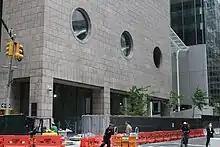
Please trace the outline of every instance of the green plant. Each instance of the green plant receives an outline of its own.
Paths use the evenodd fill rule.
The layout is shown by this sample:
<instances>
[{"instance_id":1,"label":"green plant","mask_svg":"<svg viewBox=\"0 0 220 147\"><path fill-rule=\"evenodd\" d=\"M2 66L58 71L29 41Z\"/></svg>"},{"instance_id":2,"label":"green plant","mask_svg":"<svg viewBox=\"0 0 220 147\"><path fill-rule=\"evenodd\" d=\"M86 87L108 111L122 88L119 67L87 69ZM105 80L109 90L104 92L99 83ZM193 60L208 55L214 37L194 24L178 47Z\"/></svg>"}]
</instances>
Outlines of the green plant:
<instances>
[{"instance_id":1,"label":"green plant","mask_svg":"<svg viewBox=\"0 0 220 147\"><path fill-rule=\"evenodd\" d=\"M197 87L195 92L193 96L192 95L193 107L193 119L195 115L195 109L196 107L201 111L206 104L207 106L206 98L207 100L207 93L202 91L201 89Z\"/></svg>"},{"instance_id":2,"label":"green plant","mask_svg":"<svg viewBox=\"0 0 220 147\"><path fill-rule=\"evenodd\" d=\"M127 92L126 96L127 94L126 100L127 98L127 106L121 108L121 112L124 114L130 115L133 116L142 116L146 115L148 111L149 101L150 101L149 88L151 86L144 87L140 87L134 86Z\"/></svg>"},{"instance_id":3,"label":"green plant","mask_svg":"<svg viewBox=\"0 0 220 147\"><path fill-rule=\"evenodd\" d=\"M181 100L183 96L183 95L180 94L179 96L176 91L172 90L170 92L168 106L170 108L175 108L178 104L178 100Z\"/></svg>"}]
</instances>

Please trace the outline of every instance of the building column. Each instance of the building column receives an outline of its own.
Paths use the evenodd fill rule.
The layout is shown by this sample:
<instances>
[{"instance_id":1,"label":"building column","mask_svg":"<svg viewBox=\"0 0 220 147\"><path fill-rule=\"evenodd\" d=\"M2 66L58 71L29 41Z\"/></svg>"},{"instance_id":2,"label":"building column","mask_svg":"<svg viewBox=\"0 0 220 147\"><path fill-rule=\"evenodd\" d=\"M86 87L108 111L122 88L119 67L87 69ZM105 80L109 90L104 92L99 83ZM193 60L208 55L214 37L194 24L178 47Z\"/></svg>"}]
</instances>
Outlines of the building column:
<instances>
[{"instance_id":1,"label":"building column","mask_svg":"<svg viewBox=\"0 0 220 147\"><path fill-rule=\"evenodd\" d=\"M171 109L167 106L168 105L162 102L160 105L161 111L161 116L170 116L170 115L171 111L170 113Z\"/></svg>"},{"instance_id":2,"label":"building column","mask_svg":"<svg viewBox=\"0 0 220 147\"><path fill-rule=\"evenodd\" d=\"M106 87L102 88L101 88L93 90L93 109L92 113L94 114L105 115L110 115L110 88Z\"/></svg>"},{"instance_id":3,"label":"building column","mask_svg":"<svg viewBox=\"0 0 220 147\"><path fill-rule=\"evenodd\" d=\"M123 103L124 107L125 113L124 115L127 115L128 105L128 98L124 98L123 100L124 104Z\"/></svg>"},{"instance_id":4,"label":"building column","mask_svg":"<svg viewBox=\"0 0 220 147\"><path fill-rule=\"evenodd\" d=\"M43 117L52 118L53 112L53 79L52 77L44 76L39 76L35 77L31 77L30 80L30 92L29 109L29 116L33 115L32 114L34 105L37 104L36 116L39 117Z\"/></svg>"}]
</instances>

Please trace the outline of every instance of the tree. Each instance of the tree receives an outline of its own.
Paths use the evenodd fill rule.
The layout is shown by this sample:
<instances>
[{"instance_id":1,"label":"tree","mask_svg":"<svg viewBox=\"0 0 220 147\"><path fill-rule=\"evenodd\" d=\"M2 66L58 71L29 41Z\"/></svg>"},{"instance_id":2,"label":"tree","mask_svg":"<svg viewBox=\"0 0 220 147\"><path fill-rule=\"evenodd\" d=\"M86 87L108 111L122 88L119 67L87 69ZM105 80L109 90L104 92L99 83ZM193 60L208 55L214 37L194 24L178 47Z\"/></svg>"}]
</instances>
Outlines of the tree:
<instances>
[{"instance_id":1,"label":"tree","mask_svg":"<svg viewBox=\"0 0 220 147\"><path fill-rule=\"evenodd\" d=\"M176 108L177 105L178 107L178 99L180 99L181 100L183 96L183 95L180 94L179 97L176 91L172 90L170 92L168 106L170 109Z\"/></svg>"},{"instance_id":2,"label":"tree","mask_svg":"<svg viewBox=\"0 0 220 147\"><path fill-rule=\"evenodd\" d=\"M141 87L133 86L127 93L127 106L122 107L121 110L122 113L125 114L133 116L142 116L146 115L148 111L149 101L150 101L149 88L150 86L145 87Z\"/></svg>"},{"instance_id":3,"label":"tree","mask_svg":"<svg viewBox=\"0 0 220 147\"><path fill-rule=\"evenodd\" d=\"M193 107L193 119L195 114L195 109L197 106L199 110L202 111L203 108L206 104L207 106L206 98L207 100L207 93L202 91L202 90L197 87L195 92L193 96L192 95Z\"/></svg>"}]
</instances>

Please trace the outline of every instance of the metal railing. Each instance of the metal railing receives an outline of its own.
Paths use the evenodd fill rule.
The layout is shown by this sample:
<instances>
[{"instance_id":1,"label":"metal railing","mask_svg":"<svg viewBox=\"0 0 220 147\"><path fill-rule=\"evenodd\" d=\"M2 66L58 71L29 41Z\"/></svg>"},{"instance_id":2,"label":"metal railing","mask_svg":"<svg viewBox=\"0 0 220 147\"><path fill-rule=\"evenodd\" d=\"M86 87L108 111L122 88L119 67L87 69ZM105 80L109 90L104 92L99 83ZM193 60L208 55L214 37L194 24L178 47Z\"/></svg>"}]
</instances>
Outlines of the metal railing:
<instances>
[{"instance_id":1,"label":"metal railing","mask_svg":"<svg viewBox=\"0 0 220 147\"><path fill-rule=\"evenodd\" d=\"M176 52L176 51L181 49L184 50L188 49L188 45L187 47L185 44L179 37L171 27L170 28L170 36L171 46L172 52Z\"/></svg>"}]
</instances>

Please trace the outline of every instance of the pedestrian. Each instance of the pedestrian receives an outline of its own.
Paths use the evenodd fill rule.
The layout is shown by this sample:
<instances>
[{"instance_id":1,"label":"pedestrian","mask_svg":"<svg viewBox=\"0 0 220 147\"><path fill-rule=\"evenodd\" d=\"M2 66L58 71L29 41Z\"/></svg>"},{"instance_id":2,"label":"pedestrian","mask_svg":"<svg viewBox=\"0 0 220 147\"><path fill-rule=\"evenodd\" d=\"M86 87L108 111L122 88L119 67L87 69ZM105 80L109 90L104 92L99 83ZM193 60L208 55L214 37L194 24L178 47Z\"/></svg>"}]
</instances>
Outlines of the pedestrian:
<instances>
[{"instance_id":1,"label":"pedestrian","mask_svg":"<svg viewBox=\"0 0 220 147\"><path fill-rule=\"evenodd\" d=\"M185 147L187 147L188 143L189 135L190 131L189 124L187 122L183 122L183 124L181 128L182 133L181 146L182 147L184 143Z\"/></svg>"},{"instance_id":2,"label":"pedestrian","mask_svg":"<svg viewBox=\"0 0 220 147\"><path fill-rule=\"evenodd\" d=\"M107 145L107 147L110 147L111 143L110 138L111 140L111 137L114 133L113 126L114 125L110 123L108 127L105 131L103 138L103 143L99 146L101 147L105 147L103 146Z\"/></svg>"},{"instance_id":3,"label":"pedestrian","mask_svg":"<svg viewBox=\"0 0 220 147\"><path fill-rule=\"evenodd\" d=\"M130 136L130 134L132 131L132 126L128 123L130 122L125 122L126 126L126 130L125 131L127 136Z\"/></svg>"},{"instance_id":4,"label":"pedestrian","mask_svg":"<svg viewBox=\"0 0 220 147\"><path fill-rule=\"evenodd\" d=\"M210 142L210 138L213 138L214 136L215 131L214 130L212 126L212 123L209 123L208 127L206 128L207 136L206 147L208 147L208 146Z\"/></svg>"}]
</instances>

